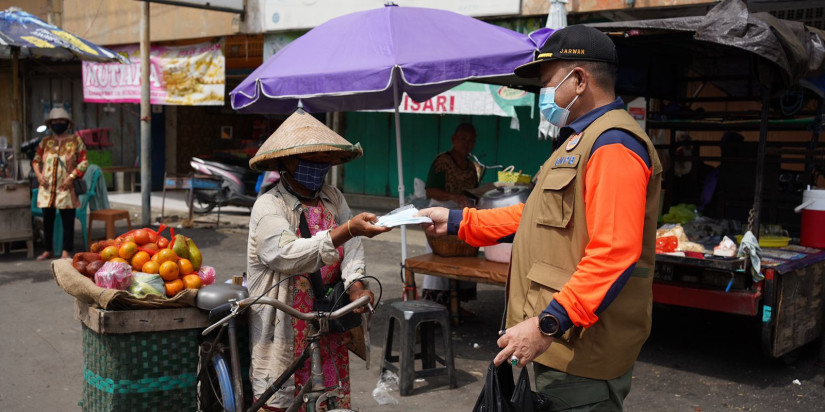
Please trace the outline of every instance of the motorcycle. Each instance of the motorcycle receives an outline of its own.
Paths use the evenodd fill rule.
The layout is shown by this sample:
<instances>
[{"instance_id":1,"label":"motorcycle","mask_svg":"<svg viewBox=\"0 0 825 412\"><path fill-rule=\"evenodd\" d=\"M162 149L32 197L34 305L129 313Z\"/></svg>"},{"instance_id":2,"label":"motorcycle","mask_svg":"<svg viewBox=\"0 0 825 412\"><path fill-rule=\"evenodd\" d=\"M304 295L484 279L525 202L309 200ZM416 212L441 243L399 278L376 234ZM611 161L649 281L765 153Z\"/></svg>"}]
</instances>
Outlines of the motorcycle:
<instances>
[{"instance_id":1,"label":"motorcycle","mask_svg":"<svg viewBox=\"0 0 825 412\"><path fill-rule=\"evenodd\" d=\"M37 148L39 144L45 136L44 134L48 129L48 127L44 125L39 125L36 129L35 137L21 144L21 152L24 153L30 162L28 178L32 188L38 188L39 183L32 167L31 164L36 154Z\"/></svg>"},{"instance_id":2,"label":"motorcycle","mask_svg":"<svg viewBox=\"0 0 825 412\"><path fill-rule=\"evenodd\" d=\"M246 167L231 164L216 160L207 160L193 156L189 164L197 174L206 175L220 179L219 189L204 189L194 188L193 211L200 214L208 213L218 206L238 206L251 208L259 195L272 188L280 180L277 172L258 173Z\"/></svg>"}]
</instances>

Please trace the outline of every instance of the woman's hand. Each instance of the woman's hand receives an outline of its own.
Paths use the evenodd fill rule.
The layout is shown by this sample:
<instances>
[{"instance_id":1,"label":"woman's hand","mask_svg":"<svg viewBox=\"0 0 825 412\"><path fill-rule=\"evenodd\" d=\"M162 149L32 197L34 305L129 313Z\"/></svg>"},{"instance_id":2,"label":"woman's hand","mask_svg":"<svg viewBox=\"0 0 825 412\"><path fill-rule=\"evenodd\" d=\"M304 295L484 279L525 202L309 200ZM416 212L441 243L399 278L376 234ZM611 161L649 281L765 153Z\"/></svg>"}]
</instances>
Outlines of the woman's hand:
<instances>
[{"instance_id":1,"label":"woman's hand","mask_svg":"<svg viewBox=\"0 0 825 412\"><path fill-rule=\"evenodd\" d=\"M361 281L355 281L350 287L349 291L350 301L352 302L357 300L363 296L369 296L370 300L368 305L372 305L374 302L374 297L373 293L369 289L365 289ZM363 313L369 310L369 306L365 305L354 310L353 312L358 314Z\"/></svg>"},{"instance_id":2,"label":"woman's hand","mask_svg":"<svg viewBox=\"0 0 825 412\"><path fill-rule=\"evenodd\" d=\"M452 199L458 206L458 207L462 208L470 206L469 198L467 196L459 194L455 194Z\"/></svg>"},{"instance_id":3,"label":"woman's hand","mask_svg":"<svg viewBox=\"0 0 825 412\"><path fill-rule=\"evenodd\" d=\"M48 190L50 186L49 181L43 176L42 175L38 175L37 178L38 181L43 190Z\"/></svg>"},{"instance_id":4,"label":"woman's hand","mask_svg":"<svg viewBox=\"0 0 825 412\"><path fill-rule=\"evenodd\" d=\"M72 181L74 180L71 176L67 176L58 187L61 190L68 190L72 185Z\"/></svg>"},{"instance_id":5,"label":"woman's hand","mask_svg":"<svg viewBox=\"0 0 825 412\"><path fill-rule=\"evenodd\" d=\"M377 221L376 215L368 212L364 212L350 219L346 224L348 231L353 237L358 236L364 236L370 238L382 233L389 232L392 228L382 226L378 226L373 223Z\"/></svg>"}]
</instances>

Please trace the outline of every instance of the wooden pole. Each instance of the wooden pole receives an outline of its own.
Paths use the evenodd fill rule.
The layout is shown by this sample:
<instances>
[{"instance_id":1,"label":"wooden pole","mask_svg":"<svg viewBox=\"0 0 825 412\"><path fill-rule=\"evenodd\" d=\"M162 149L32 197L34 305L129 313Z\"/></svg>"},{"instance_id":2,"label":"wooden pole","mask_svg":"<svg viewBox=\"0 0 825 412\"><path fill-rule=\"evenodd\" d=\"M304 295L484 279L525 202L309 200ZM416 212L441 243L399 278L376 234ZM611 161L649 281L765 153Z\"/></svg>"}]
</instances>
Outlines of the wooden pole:
<instances>
[{"instance_id":1,"label":"wooden pole","mask_svg":"<svg viewBox=\"0 0 825 412\"><path fill-rule=\"evenodd\" d=\"M140 52L141 56L141 88L140 121L141 197L142 226L149 226L151 222L151 125L150 102L150 38L149 34L150 22L150 5L149 1L142 1L141 5L142 9L140 26L141 30Z\"/></svg>"}]
</instances>

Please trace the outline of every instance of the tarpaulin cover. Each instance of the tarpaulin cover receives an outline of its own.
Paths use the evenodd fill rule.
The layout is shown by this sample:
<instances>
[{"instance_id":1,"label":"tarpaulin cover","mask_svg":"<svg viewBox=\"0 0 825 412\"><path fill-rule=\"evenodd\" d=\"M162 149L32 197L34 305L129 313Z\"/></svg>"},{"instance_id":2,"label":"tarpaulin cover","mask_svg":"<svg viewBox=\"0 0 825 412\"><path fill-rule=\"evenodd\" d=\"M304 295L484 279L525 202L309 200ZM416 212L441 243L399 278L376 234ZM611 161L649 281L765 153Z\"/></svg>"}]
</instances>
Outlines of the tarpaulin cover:
<instances>
[{"instance_id":1,"label":"tarpaulin cover","mask_svg":"<svg viewBox=\"0 0 825 412\"><path fill-rule=\"evenodd\" d=\"M690 69L703 76L709 77L714 84L731 94L743 96L752 95L759 96L759 85L770 86L772 91L780 91L800 82L803 78L821 75L825 70L825 32L798 22L779 19L767 13L750 13L742 0L726 0L712 9L704 16L604 23L596 23L590 25L614 36L619 53L620 69L618 87L620 93L632 93L646 90L651 97L673 97L678 94L675 78L684 77ZM735 79L751 78L755 70L757 83Z\"/></svg>"}]
</instances>

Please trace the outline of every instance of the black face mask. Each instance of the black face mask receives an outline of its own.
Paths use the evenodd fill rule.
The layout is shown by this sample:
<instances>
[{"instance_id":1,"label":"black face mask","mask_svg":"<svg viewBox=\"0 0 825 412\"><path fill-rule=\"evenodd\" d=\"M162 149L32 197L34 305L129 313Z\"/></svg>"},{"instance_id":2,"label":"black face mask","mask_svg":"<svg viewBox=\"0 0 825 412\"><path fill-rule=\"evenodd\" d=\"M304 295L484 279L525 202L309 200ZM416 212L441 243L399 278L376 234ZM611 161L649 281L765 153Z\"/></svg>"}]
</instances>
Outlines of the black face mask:
<instances>
[{"instance_id":1,"label":"black face mask","mask_svg":"<svg viewBox=\"0 0 825 412\"><path fill-rule=\"evenodd\" d=\"M68 129L69 125L67 122L51 122L50 127L55 134L62 134Z\"/></svg>"}]
</instances>

